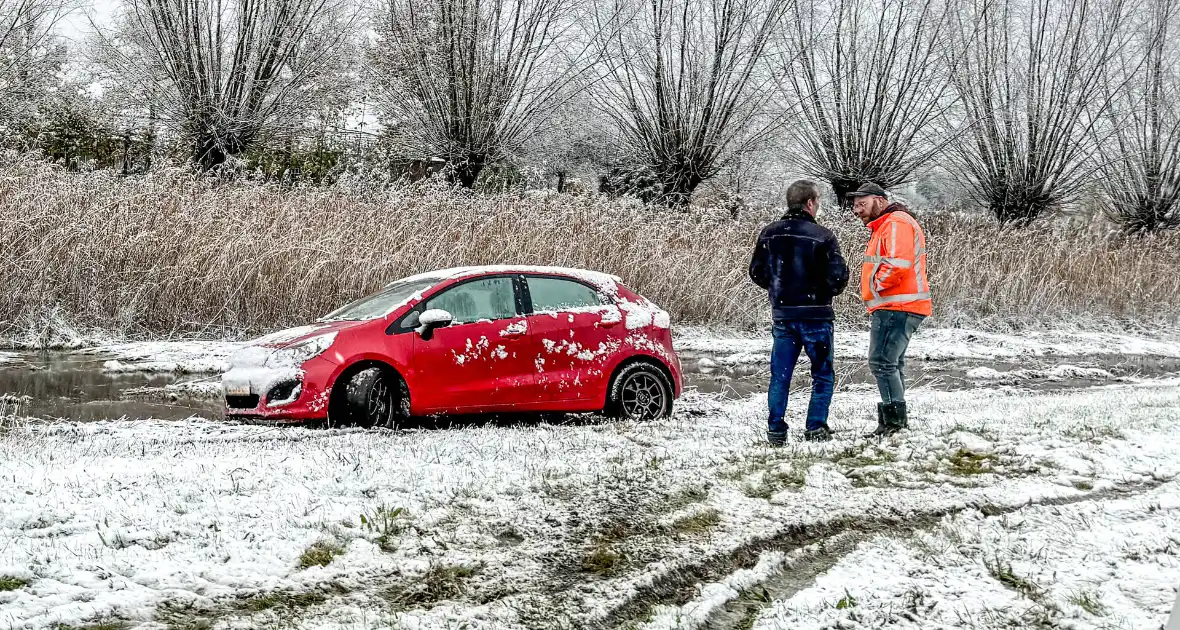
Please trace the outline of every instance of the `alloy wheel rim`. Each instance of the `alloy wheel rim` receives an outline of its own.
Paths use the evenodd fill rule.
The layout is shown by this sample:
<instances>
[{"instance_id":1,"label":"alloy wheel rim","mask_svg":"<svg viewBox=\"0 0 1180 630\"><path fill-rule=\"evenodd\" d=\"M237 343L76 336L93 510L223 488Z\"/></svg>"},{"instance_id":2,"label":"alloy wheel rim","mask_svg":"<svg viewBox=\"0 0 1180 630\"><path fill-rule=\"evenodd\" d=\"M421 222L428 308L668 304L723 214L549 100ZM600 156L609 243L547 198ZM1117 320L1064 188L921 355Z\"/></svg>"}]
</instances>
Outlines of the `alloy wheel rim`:
<instances>
[{"instance_id":1,"label":"alloy wheel rim","mask_svg":"<svg viewBox=\"0 0 1180 630\"><path fill-rule=\"evenodd\" d=\"M660 417L665 408L666 400L666 392L654 375L647 373L639 373L631 376L626 380L622 389L622 406L626 417L639 420L654 419Z\"/></svg>"},{"instance_id":2,"label":"alloy wheel rim","mask_svg":"<svg viewBox=\"0 0 1180 630\"><path fill-rule=\"evenodd\" d=\"M387 426L391 418L393 403L390 396L391 392L383 379L379 379L373 384L369 400L368 417L373 420L374 426Z\"/></svg>"}]
</instances>

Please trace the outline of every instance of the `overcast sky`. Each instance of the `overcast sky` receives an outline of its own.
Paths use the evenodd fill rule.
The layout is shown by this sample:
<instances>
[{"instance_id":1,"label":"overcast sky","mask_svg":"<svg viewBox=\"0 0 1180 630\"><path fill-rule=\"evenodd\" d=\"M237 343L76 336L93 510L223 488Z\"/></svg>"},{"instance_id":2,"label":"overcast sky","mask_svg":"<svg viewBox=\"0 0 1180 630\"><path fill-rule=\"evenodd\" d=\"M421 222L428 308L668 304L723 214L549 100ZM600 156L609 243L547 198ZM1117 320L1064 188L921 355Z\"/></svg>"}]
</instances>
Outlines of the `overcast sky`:
<instances>
[{"instance_id":1,"label":"overcast sky","mask_svg":"<svg viewBox=\"0 0 1180 630\"><path fill-rule=\"evenodd\" d=\"M80 7L60 22L57 29L61 35L72 41L79 41L91 32L90 19L94 19L97 24L103 25L109 22L116 5L115 0L83 0Z\"/></svg>"}]
</instances>

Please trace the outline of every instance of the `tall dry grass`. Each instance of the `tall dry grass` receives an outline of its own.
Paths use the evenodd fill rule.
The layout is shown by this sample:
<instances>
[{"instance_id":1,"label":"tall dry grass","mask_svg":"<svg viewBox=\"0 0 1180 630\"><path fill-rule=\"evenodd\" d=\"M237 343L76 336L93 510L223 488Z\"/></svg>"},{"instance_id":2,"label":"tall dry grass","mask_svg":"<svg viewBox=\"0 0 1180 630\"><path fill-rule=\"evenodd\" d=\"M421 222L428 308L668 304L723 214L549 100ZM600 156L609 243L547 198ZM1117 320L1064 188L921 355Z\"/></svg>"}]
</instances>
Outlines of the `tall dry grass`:
<instances>
[{"instance_id":1,"label":"tall dry grass","mask_svg":"<svg viewBox=\"0 0 1180 630\"><path fill-rule=\"evenodd\" d=\"M127 336L246 334L306 322L403 275L454 265L504 263L567 265L612 272L671 312L680 323L751 327L768 321L766 298L745 278L748 255L765 217L730 218L728 213L656 211L627 202L563 195L469 195L429 186L381 189L352 186L290 190L252 184L215 184L173 171L129 179L103 173L75 175L33 161L19 161L0 168L0 295L0 336L28 343L47 343L58 328L100 329ZM929 214L922 219L927 227L938 323L989 328L1023 326L1066 321L1097 326L1116 320L1148 326L1173 324L1180 287L1180 239L1176 235L1127 241L1049 225L1012 232L969 217ZM831 217L854 271L853 287L837 303L844 324L864 321L854 286L865 229L847 217Z\"/></svg>"}]
</instances>

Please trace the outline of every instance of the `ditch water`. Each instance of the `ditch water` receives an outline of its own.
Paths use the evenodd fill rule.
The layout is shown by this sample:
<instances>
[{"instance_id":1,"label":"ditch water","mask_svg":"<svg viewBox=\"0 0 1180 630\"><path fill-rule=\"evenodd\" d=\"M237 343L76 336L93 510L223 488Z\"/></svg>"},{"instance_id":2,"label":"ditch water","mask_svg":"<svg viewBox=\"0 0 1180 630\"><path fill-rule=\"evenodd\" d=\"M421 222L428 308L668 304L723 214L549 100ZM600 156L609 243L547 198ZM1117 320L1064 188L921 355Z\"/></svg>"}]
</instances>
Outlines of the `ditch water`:
<instances>
[{"instance_id":1,"label":"ditch water","mask_svg":"<svg viewBox=\"0 0 1180 630\"><path fill-rule=\"evenodd\" d=\"M78 421L149 418L179 420L195 416L217 418L222 414L218 375L183 375L140 372L109 373L102 366L111 356L62 352L22 353L0 353L0 407L18 405L22 415L47 419L67 418ZM972 368L985 367L1001 372L1017 370L1047 372L1064 365L1101 368L1118 379L1180 375L1180 360L1154 357L1093 356L1059 359L1045 358L1015 362L943 361L911 360L906 368L910 386L951 390L984 387L1013 386L1027 389L1046 390L1096 386L1113 382L1110 377L1029 376L1017 379L981 380L967 377ZM728 364L725 356L696 352L681 352L686 387L721 398L741 398L765 392L769 379L769 367L761 362ZM864 361L837 360L837 391L849 389L874 389L874 381ZM791 389L804 390L811 385L806 365L799 366Z\"/></svg>"}]
</instances>

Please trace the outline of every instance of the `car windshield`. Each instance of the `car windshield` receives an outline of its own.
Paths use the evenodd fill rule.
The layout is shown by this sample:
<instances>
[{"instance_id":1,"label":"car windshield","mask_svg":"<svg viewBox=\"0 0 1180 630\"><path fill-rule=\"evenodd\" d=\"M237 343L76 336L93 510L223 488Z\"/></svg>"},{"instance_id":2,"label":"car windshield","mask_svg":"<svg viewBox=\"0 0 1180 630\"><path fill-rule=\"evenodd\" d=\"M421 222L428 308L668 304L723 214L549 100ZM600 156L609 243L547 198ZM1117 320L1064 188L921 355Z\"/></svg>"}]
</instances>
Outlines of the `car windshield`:
<instances>
[{"instance_id":1,"label":"car windshield","mask_svg":"<svg viewBox=\"0 0 1180 630\"><path fill-rule=\"evenodd\" d=\"M390 285L380 292L366 297L341 308L323 317L320 321L356 321L376 319L387 315L406 302L442 281L442 277L432 277L409 280L399 280Z\"/></svg>"}]
</instances>

